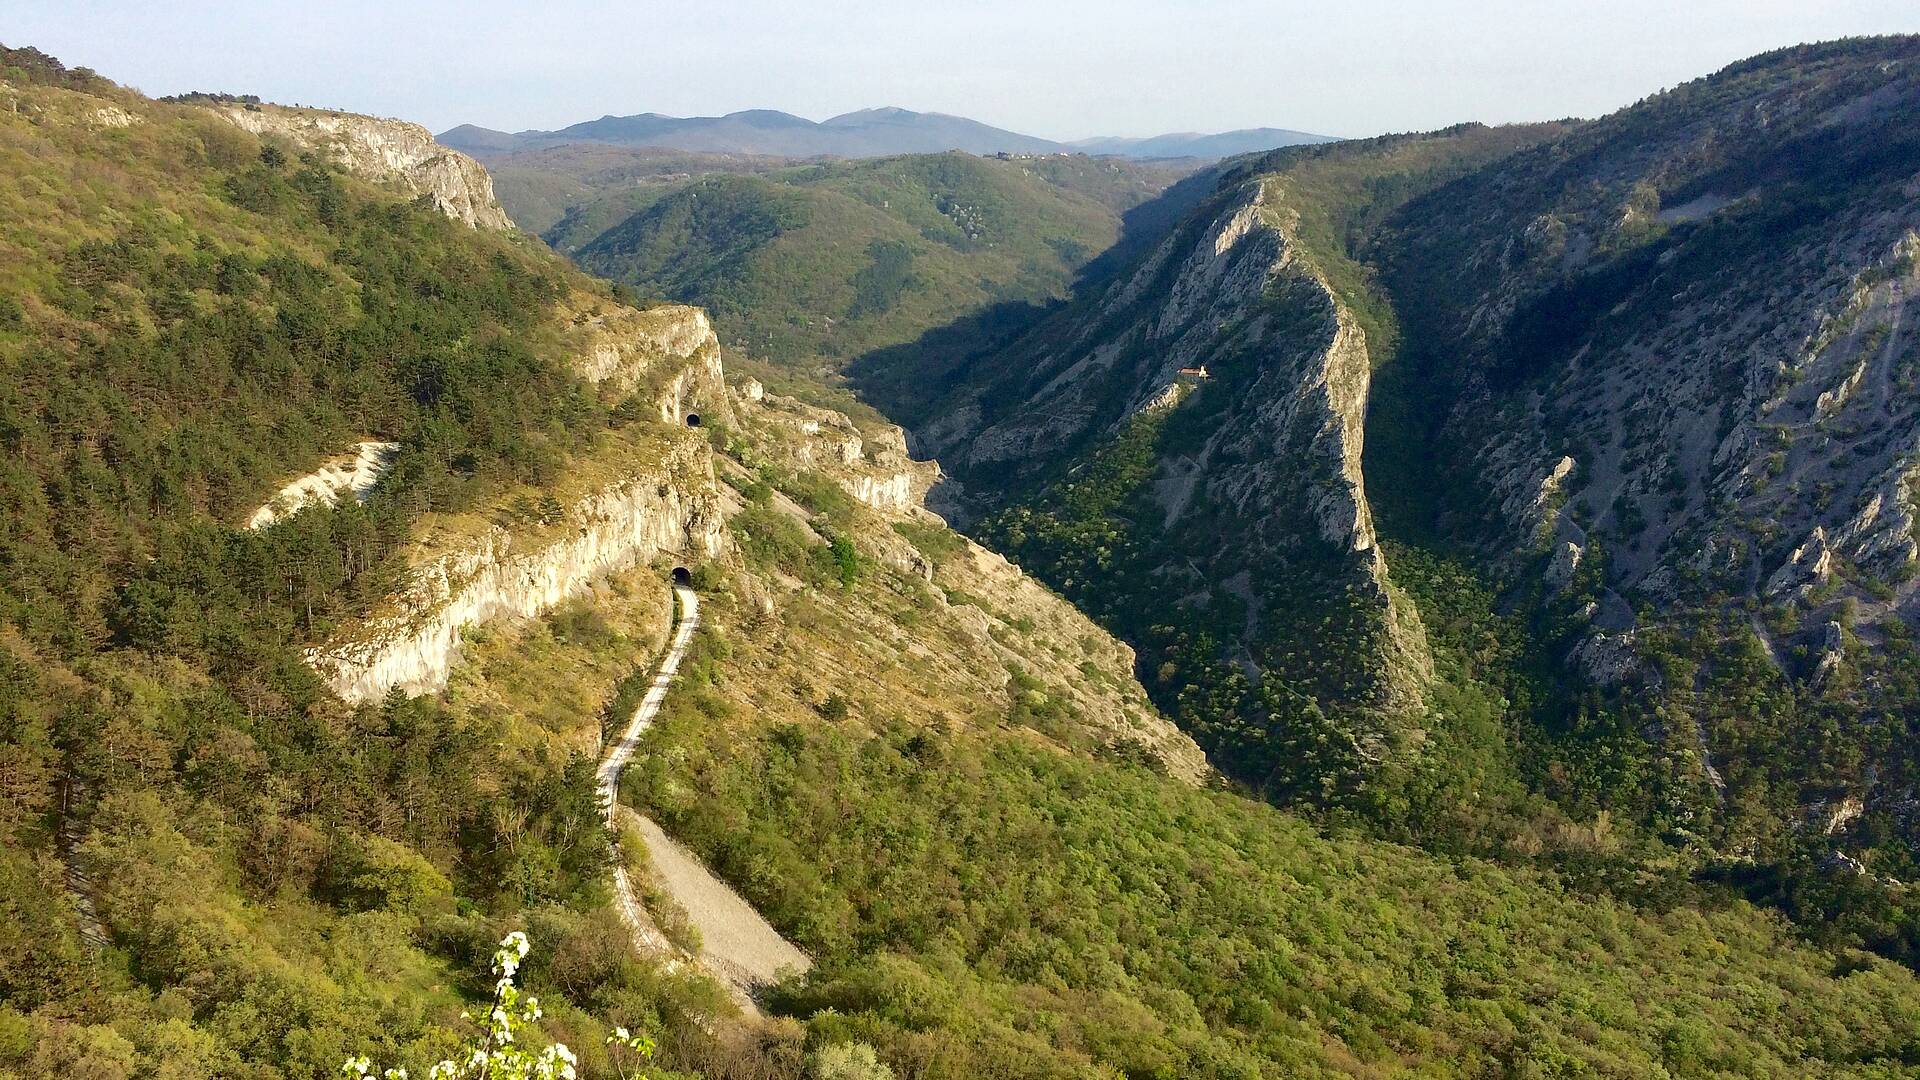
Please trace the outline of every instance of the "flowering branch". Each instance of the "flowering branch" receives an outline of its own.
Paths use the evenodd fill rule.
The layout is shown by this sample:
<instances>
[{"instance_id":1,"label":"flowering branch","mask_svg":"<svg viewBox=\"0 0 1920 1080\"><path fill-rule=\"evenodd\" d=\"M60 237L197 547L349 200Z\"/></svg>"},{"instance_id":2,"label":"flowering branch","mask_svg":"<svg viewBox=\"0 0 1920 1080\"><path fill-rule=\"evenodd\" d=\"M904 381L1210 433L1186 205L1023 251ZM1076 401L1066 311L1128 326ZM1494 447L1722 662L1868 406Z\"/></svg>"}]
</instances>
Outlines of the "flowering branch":
<instances>
[{"instance_id":1,"label":"flowering branch","mask_svg":"<svg viewBox=\"0 0 1920 1080\"><path fill-rule=\"evenodd\" d=\"M460 1056L439 1061L428 1070L427 1080L576 1080L577 1058L566 1044L554 1042L534 1053L515 1043L519 1033L542 1018L538 997L522 994L513 981L531 946L525 932L513 931L502 939L493 959L494 993L484 1020L484 1036ZM347 1059L340 1072L352 1080L410 1080L406 1068L389 1068L376 1074L370 1058L360 1056ZM647 1059L652 1055L655 1043L644 1035L632 1035L623 1027L617 1027L607 1043ZM621 1076L626 1077L625 1065L620 1064ZM463 1019L475 1019L470 1013L463 1013ZM644 1077L644 1073L635 1073L635 1080Z\"/></svg>"}]
</instances>

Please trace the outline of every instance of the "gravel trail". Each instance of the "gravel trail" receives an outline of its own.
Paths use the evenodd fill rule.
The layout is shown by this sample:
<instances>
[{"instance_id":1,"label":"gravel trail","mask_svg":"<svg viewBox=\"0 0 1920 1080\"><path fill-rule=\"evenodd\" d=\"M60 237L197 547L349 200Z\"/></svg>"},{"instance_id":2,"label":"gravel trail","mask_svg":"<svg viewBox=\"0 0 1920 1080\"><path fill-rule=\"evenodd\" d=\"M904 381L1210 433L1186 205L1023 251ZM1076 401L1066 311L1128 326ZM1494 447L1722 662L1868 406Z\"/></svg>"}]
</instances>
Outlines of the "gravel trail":
<instances>
[{"instance_id":1,"label":"gravel trail","mask_svg":"<svg viewBox=\"0 0 1920 1080\"><path fill-rule=\"evenodd\" d=\"M752 996L787 971L805 971L811 966L807 956L779 935L745 900L709 871L691 851L665 834L658 824L617 801L618 781L640 738L657 714L700 621L698 597L690 588L676 586L680 617L653 683L619 738L613 742L597 772L597 789L610 826L619 814L638 826L660 885L685 911L702 940L699 962L726 985L737 1002L750 1013L758 1012ZM615 902L641 948L652 953L674 950L646 911L624 866L615 864Z\"/></svg>"}]
</instances>

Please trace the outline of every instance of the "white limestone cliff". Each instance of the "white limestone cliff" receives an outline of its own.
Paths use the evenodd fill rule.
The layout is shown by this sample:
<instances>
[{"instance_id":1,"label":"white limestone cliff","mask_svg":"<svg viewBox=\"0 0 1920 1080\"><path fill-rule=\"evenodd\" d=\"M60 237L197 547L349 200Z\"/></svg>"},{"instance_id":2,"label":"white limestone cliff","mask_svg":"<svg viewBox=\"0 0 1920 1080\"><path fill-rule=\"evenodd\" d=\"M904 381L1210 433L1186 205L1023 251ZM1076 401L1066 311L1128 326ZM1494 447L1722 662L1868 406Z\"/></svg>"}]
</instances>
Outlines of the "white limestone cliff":
<instances>
[{"instance_id":1,"label":"white limestone cliff","mask_svg":"<svg viewBox=\"0 0 1920 1080\"><path fill-rule=\"evenodd\" d=\"M262 529L311 505L336 505L346 496L364 501L372 489L390 468L400 444L380 441L361 441L352 452L331 458L314 471L287 484L248 518L248 529Z\"/></svg>"},{"instance_id":2,"label":"white limestone cliff","mask_svg":"<svg viewBox=\"0 0 1920 1080\"><path fill-rule=\"evenodd\" d=\"M643 309L608 304L603 298L580 295L563 305L562 316L568 323L566 347L574 358L574 371L615 398L640 393L652 401L654 419L676 425L731 421L732 414L719 341L706 311L693 306L672 304Z\"/></svg>"},{"instance_id":3,"label":"white limestone cliff","mask_svg":"<svg viewBox=\"0 0 1920 1080\"><path fill-rule=\"evenodd\" d=\"M412 694L443 690L468 626L539 616L607 576L667 552L694 558L713 557L725 548L724 518L707 441L684 433L688 417L700 412L731 419L720 348L707 315L697 308L672 305L641 311L580 295L562 306L567 328L563 342L580 375L617 395L638 394L653 404L650 419L663 424L666 449L623 464L617 458L580 464L620 477L576 498L557 523L511 529L493 525L415 559L407 584L380 612L308 654L309 661L338 693L352 702L377 699L394 686ZM311 502L365 495L390 463L392 444L363 443L355 457L334 461L292 484L254 515L263 524Z\"/></svg>"},{"instance_id":4,"label":"white limestone cliff","mask_svg":"<svg viewBox=\"0 0 1920 1080\"><path fill-rule=\"evenodd\" d=\"M764 391L760 384L751 381L743 386L736 406L753 419L763 452L779 457L800 468L817 471L829 477L852 497L882 514L907 515L918 510L929 489L940 479L937 463L910 459L903 431L891 425L865 434L844 414Z\"/></svg>"},{"instance_id":5,"label":"white limestone cliff","mask_svg":"<svg viewBox=\"0 0 1920 1080\"><path fill-rule=\"evenodd\" d=\"M403 121L313 109L224 102L204 106L216 115L255 135L283 138L303 148L321 151L339 168L370 181L394 184L413 195L429 197L443 214L477 228L504 230L514 227L494 195L491 178L476 160L437 143L424 127Z\"/></svg>"},{"instance_id":6,"label":"white limestone cliff","mask_svg":"<svg viewBox=\"0 0 1920 1080\"><path fill-rule=\"evenodd\" d=\"M356 703L380 699L393 686L414 694L443 690L467 628L499 620L539 616L609 575L666 552L697 558L712 557L724 549L724 529L710 460L703 445L686 441L663 461L607 486L571 507L558 527L528 537L494 526L471 541L413 568L407 588L393 599L393 610L356 627L348 636L309 651L308 660L340 696Z\"/></svg>"}]
</instances>

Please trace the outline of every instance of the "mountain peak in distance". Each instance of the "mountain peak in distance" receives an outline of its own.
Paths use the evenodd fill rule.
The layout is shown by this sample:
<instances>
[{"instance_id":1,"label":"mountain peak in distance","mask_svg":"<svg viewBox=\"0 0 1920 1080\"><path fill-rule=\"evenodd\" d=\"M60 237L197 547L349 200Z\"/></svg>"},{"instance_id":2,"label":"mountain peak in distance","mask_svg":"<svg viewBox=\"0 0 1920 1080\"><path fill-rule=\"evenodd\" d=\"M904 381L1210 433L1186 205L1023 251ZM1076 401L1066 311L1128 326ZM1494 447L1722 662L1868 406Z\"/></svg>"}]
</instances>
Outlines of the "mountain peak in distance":
<instances>
[{"instance_id":1,"label":"mountain peak in distance","mask_svg":"<svg viewBox=\"0 0 1920 1080\"><path fill-rule=\"evenodd\" d=\"M512 134L466 123L439 135L444 145L484 158L574 143L587 143L771 156L861 158L958 150L979 155L1077 153L1143 158L1216 158L1300 143L1333 141L1330 137L1276 128L1249 129L1217 134L1181 133L1142 138L1100 138L1064 143L1010 131L965 117L881 105L849 112L818 122L777 110L759 109L737 111L720 116L678 118L650 112L626 116L609 115L554 131L524 131Z\"/></svg>"}]
</instances>

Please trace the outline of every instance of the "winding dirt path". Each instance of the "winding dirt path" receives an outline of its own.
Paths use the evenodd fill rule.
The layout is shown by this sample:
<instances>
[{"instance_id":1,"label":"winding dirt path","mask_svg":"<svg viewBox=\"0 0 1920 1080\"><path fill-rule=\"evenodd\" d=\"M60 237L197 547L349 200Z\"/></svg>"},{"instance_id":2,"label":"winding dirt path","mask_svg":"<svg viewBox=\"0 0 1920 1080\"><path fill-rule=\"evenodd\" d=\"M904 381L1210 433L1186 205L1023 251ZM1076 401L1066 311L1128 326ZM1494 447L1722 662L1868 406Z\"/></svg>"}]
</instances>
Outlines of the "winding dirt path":
<instances>
[{"instance_id":1,"label":"winding dirt path","mask_svg":"<svg viewBox=\"0 0 1920 1080\"><path fill-rule=\"evenodd\" d=\"M686 848L666 835L656 823L617 801L619 779L639 740L657 714L700 621L698 597L690 588L675 586L680 617L652 685L618 739L612 743L597 772L597 790L610 827L621 819L637 824L662 887L686 912L702 941L699 963L724 984L745 1012L759 1014L752 995L788 971L806 971L811 960L781 936L748 903L712 873ZM623 864L615 863L615 903L639 945L650 953L675 951L645 909Z\"/></svg>"}]
</instances>

